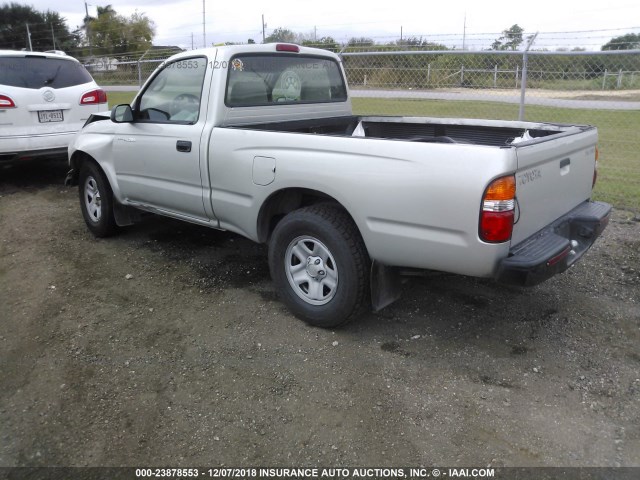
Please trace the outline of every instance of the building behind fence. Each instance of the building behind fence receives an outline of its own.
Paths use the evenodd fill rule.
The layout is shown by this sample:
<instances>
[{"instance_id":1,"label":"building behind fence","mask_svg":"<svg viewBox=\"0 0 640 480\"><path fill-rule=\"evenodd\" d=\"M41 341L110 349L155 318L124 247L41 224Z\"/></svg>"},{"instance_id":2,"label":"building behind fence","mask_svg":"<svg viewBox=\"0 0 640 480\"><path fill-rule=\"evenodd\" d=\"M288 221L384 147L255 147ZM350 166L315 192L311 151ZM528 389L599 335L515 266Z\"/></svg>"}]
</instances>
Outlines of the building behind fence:
<instances>
[{"instance_id":1,"label":"building behind fence","mask_svg":"<svg viewBox=\"0 0 640 480\"><path fill-rule=\"evenodd\" d=\"M367 114L435 116L596 124L600 134L600 179L596 191L599 197L612 202L620 207L640 211L640 134L640 50L596 52L482 51L474 52L450 50L411 51L362 51L341 53L356 113ZM159 64L176 51L157 49L143 54L120 57L115 63L105 59L84 61L97 81L108 90L109 85L123 85L140 86Z\"/></svg>"}]
</instances>

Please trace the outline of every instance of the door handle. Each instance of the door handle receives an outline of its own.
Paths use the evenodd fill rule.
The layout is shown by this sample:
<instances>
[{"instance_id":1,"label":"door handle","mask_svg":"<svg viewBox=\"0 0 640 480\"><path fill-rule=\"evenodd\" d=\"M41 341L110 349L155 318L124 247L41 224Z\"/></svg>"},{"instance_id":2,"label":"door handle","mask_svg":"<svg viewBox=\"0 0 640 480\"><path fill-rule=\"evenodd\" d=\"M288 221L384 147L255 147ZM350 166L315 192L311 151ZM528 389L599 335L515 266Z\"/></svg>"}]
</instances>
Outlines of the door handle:
<instances>
[{"instance_id":1,"label":"door handle","mask_svg":"<svg viewBox=\"0 0 640 480\"><path fill-rule=\"evenodd\" d=\"M176 150L179 152L190 152L192 147L192 142L190 141L178 140L176 144Z\"/></svg>"}]
</instances>

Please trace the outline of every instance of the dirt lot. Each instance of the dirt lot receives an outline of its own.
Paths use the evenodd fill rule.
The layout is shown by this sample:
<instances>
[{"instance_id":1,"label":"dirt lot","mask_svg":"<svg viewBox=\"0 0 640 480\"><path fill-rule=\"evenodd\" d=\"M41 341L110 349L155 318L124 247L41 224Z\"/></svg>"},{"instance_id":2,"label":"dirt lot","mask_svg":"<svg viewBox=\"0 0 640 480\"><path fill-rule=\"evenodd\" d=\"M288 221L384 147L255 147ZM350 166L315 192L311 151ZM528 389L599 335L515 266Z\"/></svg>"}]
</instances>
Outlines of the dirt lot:
<instances>
[{"instance_id":1,"label":"dirt lot","mask_svg":"<svg viewBox=\"0 0 640 480\"><path fill-rule=\"evenodd\" d=\"M407 283L402 301L334 332L311 328L291 316L278 301L268 274L265 248L236 236L154 217L107 240L95 240L86 230L79 209L76 190L62 186L65 165L32 166L0 171L0 466L303 466L540 466L640 466L640 216L617 210L606 234L575 268L531 290L509 289L491 282L450 275L437 275Z\"/></svg>"}]
</instances>

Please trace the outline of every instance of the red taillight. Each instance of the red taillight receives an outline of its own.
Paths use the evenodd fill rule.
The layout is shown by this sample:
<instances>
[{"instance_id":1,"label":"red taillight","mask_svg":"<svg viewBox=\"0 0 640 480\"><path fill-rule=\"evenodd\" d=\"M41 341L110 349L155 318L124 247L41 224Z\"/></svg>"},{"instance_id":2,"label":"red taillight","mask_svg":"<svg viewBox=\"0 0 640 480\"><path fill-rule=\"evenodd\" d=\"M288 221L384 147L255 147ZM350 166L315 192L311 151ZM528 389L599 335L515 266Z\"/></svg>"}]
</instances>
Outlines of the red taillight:
<instances>
[{"instance_id":1,"label":"red taillight","mask_svg":"<svg viewBox=\"0 0 640 480\"><path fill-rule=\"evenodd\" d=\"M481 238L486 242L495 243L504 242L509 240L511 236L513 227L514 215L514 211L502 212L487 212L483 211L481 216L480 229Z\"/></svg>"},{"instance_id":2,"label":"red taillight","mask_svg":"<svg viewBox=\"0 0 640 480\"><path fill-rule=\"evenodd\" d=\"M483 198L479 227L479 233L481 240L491 243L499 243L508 241L511 237L513 229L514 219L516 185L514 176L510 175L496 179L486 189Z\"/></svg>"},{"instance_id":3,"label":"red taillight","mask_svg":"<svg viewBox=\"0 0 640 480\"><path fill-rule=\"evenodd\" d=\"M288 52L292 52L299 53L299 47L298 45L290 44L277 44L276 47L276 51Z\"/></svg>"},{"instance_id":4,"label":"red taillight","mask_svg":"<svg viewBox=\"0 0 640 480\"><path fill-rule=\"evenodd\" d=\"M0 109L15 108L16 108L16 106L13 100L9 97L4 95L0 95Z\"/></svg>"},{"instance_id":5,"label":"red taillight","mask_svg":"<svg viewBox=\"0 0 640 480\"><path fill-rule=\"evenodd\" d=\"M107 103L107 96L105 91L101 89L97 89L83 94L80 100L80 105L91 105L102 104Z\"/></svg>"}]
</instances>

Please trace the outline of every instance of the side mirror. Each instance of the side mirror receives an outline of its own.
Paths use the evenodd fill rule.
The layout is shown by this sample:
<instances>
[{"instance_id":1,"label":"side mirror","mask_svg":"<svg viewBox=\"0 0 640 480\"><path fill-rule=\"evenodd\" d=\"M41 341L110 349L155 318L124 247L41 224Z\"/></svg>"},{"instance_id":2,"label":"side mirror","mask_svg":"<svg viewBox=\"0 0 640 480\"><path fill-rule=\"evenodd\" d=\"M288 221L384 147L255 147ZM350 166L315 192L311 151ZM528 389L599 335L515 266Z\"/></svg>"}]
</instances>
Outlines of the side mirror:
<instances>
[{"instance_id":1,"label":"side mirror","mask_svg":"<svg viewBox=\"0 0 640 480\"><path fill-rule=\"evenodd\" d=\"M114 107L111 111L110 118L112 122L117 123L129 123L133 122L133 114L130 105L126 104L121 104Z\"/></svg>"}]
</instances>

